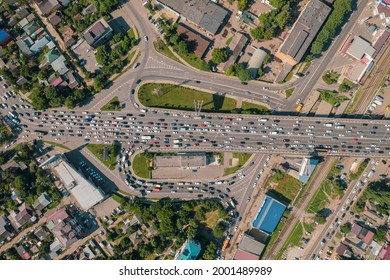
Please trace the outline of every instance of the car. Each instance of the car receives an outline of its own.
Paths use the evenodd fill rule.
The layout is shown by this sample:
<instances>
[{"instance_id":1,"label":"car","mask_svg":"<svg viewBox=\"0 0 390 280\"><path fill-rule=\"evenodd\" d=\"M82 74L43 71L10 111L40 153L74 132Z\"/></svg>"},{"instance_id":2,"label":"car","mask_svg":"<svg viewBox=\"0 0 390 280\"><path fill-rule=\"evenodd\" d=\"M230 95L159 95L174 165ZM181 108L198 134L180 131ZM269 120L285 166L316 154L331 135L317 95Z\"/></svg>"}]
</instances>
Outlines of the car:
<instances>
[{"instance_id":1,"label":"car","mask_svg":"<svg viewBox=\"0 0 390 280\"><path fill-rule=\"evenodd\" d=\"M144 39L146 41L148 41L148 38L145 34Z\"/></svg>"},{"instance_id":2,"label":"car","mask_svg":"<svg viewBox=\"0 0 390 280\"><path fill-rule=\"evenodd\" d=\"M141 64L137 62L137 63L134 64L133 69L135 69Z\"/></svg>"},{"instance_id":3,"label":"car","mask_svg":"<svg viewBox=\"0 0 390 280\"><path fill-rule=\"evenodd\" d=\"M301 101L300 97L296 102L297 106Z\"/></svg>"},{"instance_id":4,"label":"car","mask_svg":"<svg viewBox=\"0 0 390 280\"><path fill-rule=\"evenodd\" d=\"M234 231L236 232L238 230L238 226L235 226Z\"/></svg>"},{"instance_id":5,"label":"car","mask_svg":"<svg viewBox=\"0 0 390 280\"><path fill-rule=\"evenodd\" d=\"M269 87L262 87L263 90L269 90Z\"/></svg>"}]
</instances>

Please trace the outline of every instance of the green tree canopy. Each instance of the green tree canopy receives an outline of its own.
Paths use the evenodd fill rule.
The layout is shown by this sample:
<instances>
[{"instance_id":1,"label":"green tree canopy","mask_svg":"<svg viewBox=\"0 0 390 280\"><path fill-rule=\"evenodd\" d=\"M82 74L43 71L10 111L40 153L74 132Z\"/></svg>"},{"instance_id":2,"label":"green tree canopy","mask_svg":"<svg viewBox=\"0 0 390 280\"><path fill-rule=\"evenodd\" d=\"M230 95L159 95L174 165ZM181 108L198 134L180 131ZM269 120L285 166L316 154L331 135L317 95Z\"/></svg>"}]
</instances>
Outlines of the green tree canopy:
<instances>
[{"instance_id":1,"label":"green tree canopy","mask_svg":"<svg viewBox=\"0 0 390 280\"><path fill-rule=\"evenodd\" d=\"M212 54L212 60L215 64L219 64L225 61L227 61L226 60L228 56L226 48L214 48Z\"/></svg>"}]
</instances>

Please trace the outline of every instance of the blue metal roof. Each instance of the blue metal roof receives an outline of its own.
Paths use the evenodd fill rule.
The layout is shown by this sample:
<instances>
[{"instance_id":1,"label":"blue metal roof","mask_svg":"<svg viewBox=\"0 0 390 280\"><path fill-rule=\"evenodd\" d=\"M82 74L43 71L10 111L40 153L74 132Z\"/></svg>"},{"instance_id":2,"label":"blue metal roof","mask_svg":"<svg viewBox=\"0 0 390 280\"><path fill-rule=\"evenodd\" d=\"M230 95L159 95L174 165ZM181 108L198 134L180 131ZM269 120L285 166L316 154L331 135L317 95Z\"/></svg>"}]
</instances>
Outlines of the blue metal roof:
<instances>
[{"instance_id":1,"label":"blue metal roof","mask_svg":"<svg viewBox=\"0 0 390 280\"><path fill-rule=\"evenodd\" d=\"M264 203L258 215L253 223L253 227L257 228L269 234L272 234L279 222L286 208L286 206L280 202L266 195Z\"/></svg>"},{"instance_id":2,"label":"blue metal roof","mask_svg":"<svg viewBox=\"0 0 390 280\"><path fill-rule=\"evenodd\" d=\"M7 39L10 35L3 29L1 29L0 32L0 42L2 42Z\"/></svg>"}]
</instances>

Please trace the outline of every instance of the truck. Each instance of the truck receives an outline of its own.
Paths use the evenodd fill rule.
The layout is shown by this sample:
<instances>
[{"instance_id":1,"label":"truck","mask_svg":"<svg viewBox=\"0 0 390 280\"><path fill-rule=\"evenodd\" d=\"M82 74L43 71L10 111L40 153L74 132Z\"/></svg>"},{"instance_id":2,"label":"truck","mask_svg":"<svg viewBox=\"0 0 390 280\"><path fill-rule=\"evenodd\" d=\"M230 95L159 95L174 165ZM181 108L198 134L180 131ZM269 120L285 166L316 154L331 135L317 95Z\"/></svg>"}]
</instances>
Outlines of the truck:
<instances>
[{"instance_id":1,"label":"truck","mask_svg":"<svg viewBox=\"0 0 390 280\"><path fill-rule=\"evenodd\" d=\"M178 143L181 143L183 141L181 139L177 139L172 142L176 144Z\"/></svg>"},{"instance_id":2,"label":"truck","mask_svg":"<svg viewBox=\"0 0 390 280\"><path fill-rule=\"evenodd\" d=\"M345 125L338 125L333 128L337 129L344 129L345 127Z\"/></svg>"},{"instance_id":3,"label":"truck","mask_svg":"<svg viewBox=\"0 0 390 280\"><path fill-rule=\"evenodd\" d=\"M303 103L299 103L295 110L298 114L302 109L303 107Z\"/></svg>"},{"instance_id":4,"label":"truck","mask_svg":"<svg viewBox=\"0 0 390 280\"><path fill-rule=\"evenodd\" d=\"M127 160L127 156L128 155L124 154L121 160L123 163Z\"/></svg>"},{"instance_id":5,"label":"truck","mask_svg":"<svg viewBox=\"0 0 390 280\"><path fill-rule=\"evenodd\" d=\"M268 121L268 119L264 118L260 118L262 119L258 119L258 121L264 123Z\"/></svg>"},{"instance_id":6,"label":"truck","mask_svg":"<svg viewBox=\"0 0 390 280\"><path fill-rule=\"evenodd\" d=\"M144 135L140 137L142 138L140 139L145 140L149 140L153 138L153 135Z\"/></svg>"},{"instance_id":7,"label":"truck","mask_svg":"<svg viewBox=\"0 0 390 280\"><path fill-rule=\"evenodd\" d=\"M117 115L116 120L123 120L127 117L123 116L118 116Z\"/></svg>"},{"instance_id":8,"label":"truck","mask_svg":"<svg viewBox=\"0 0 390 280\"><path fill-rule=\"evenodd\" d=\"M176 148L181 148L182 146L182 144L180 143L178 144L174 144L173 147Z\"/></svg>"},{"instance_id":9,"label":"truck","mask_svg":"<svg viewBox=\"0 0 390 280\"><path fill-rule=\"evenodd\" d=\"M38 135L46 135L49 133L46 131L38 130L34 130L34 132Z\"/></svg>"},{"instance_id":10,"label":"truck","mask_svg":"<svg viewBox=\"0 0 390 280\"><path fill-rule=\"evenodd\" d=\"M324 126L328 127L332 127L333 125L333 123L325 123Z\"/></svg>"},{"instance_id":11,"label":"truck","mask_svg":"<svg viewBox=\"0 0 390 280\"><path fill-rule=\"evenodd\" d=\"M376 171L372 170L368 173L367 177L369 178L374 177L372 176L376 173L374 172Z\"/></svg>"}]
</instances>

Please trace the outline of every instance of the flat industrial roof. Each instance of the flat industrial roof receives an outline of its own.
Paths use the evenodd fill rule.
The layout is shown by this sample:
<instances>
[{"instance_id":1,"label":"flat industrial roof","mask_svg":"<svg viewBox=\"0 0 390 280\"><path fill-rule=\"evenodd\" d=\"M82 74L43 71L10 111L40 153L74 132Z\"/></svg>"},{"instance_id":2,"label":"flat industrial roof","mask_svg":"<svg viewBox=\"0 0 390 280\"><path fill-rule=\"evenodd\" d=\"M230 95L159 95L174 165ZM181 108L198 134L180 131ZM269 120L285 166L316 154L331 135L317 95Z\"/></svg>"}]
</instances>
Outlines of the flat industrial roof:
<instances>
[{"instance_id":1,"label":"flat industrial roof","mask_svg":"<svg viewBox=\"0 0 390 280\"><path fill-rule=\"evenodd\" d=\"M286 206L280 202L266 195L264 202L258 215L253 223L253 227L257 228L269 234L272 234L279 222L286 208Z\"/></svg>"},{"instance_id":2,"label":"flat industrial roof","mask_svg":"<svg viewBox=\"0 0 390 280\"><path fill-rule=\"evenodd\" d=\"M65 161L61 161L54 169L64 183L66 187L76 199L77 201L84 210L88 209L95 205L104 199L104 195L100 189L98 188L88 180L83 177L76 169Z\"/></svg>"},{"instance_id":3,"label":"flat industrial roof","mask_svg":"<svg viewBox=\"0 0 390 280\"><path fill-rule=\"evenodd\" d=\"M347 53L359 60L366 54L372 57L375 52L375 50L371 45L369 42L358 36L355 36L353 41L349 48L348 47Z\"/></svg>"}]
</instances>

